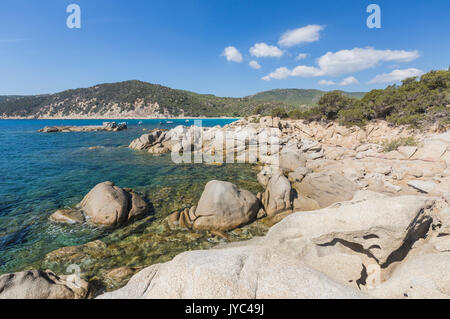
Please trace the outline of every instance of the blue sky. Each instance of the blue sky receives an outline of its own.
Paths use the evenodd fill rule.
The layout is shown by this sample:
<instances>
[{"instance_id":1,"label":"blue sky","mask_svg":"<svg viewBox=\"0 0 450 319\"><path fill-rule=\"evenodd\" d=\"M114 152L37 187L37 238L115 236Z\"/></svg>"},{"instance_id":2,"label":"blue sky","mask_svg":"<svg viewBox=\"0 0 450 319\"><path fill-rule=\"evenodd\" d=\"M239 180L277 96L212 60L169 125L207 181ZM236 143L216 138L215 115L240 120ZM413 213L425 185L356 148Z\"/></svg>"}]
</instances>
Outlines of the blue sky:
<instances>
[{"instance_id":1,"label":"blue sky","mask_svg":"<svg viewBox=\"0 0 450 319\"><path fill-rule=\"evenodd\" d=\"M161 1L145 0L124 1L96 0L2 0L0 4L0 95L52 93L71 88L86 87L101 83L136 79L180 89L223 96L245 96L261 91L277 88L314 88L328 90L366 91L375 88L382 88L405 76L449 67L450 0L413 1L395 0L296 1L232 0ZM66 7L74 2L81 7L81 29L68 29ZM373 2L381 7L381 29L368 29L366 7Z\"/></svg>"}]
</instances>

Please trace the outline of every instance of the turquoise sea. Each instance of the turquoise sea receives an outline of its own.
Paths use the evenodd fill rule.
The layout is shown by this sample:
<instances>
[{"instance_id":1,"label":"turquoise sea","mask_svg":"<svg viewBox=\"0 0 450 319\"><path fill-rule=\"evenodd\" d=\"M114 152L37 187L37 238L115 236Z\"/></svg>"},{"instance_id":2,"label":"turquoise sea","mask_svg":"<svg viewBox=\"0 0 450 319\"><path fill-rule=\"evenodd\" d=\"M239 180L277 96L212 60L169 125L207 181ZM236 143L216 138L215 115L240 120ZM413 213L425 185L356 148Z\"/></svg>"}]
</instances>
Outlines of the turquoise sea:
<instances>
[{"instance_id":1,"label":"turquoise sea","mask_svg":"<svg viewBox=\"0 0 450 319\"><path fill-rule=\"evenodd\" d=\"M173 124L165 124L166 120L143 120L143 125L138 125L139 120L126 120L130 126L127 131L113 132L37 133L40 128L52 125L100 125L104 120L0 120L0 273L17 271L43 258L47 253L61 247L82 244L109 235L112 231L87 225L71 226L63 226L51 223L48 219L49 215L57 209L76 205L90 189L98 183L109 180L121 187L129 187L145 194L151 202L155 190L159 190L158 199L161 203L155 206L156 213L166 203L173 202L182 204L183 198L177 198L181 192L196 188L198 195L208 180L221 179L237 183L255 178L256 172L244 164L235 164L219 167L200 164L187 164L177 165L171 162L170 155L155 156L126 148L130 142L144 133L142 129L152 129L158 127L168 129L181 124L193 125L193 120L173 120ZM235 120L229 119L203 119L203 126L225 125ZM176 197L172 189L182 188Z\"/></svg>"}]
</instances>

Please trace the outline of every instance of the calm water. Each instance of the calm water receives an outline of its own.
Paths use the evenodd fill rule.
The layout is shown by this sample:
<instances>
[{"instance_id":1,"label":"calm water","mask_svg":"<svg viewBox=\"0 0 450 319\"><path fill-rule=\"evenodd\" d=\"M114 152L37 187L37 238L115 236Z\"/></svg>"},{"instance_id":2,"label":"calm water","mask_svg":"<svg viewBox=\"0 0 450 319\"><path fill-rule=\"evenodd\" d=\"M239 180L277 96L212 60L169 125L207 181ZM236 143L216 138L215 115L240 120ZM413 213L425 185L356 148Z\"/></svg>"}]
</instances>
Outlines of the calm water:
<instances>
[{"instance_id":1,"label":"calm water","mask_svg":"<svg viewBox=\"0 0 450 319\"><path fill-rule=\"evenodd\" d=\"M126 147L130 141L144 133L142 128L151 129L156 127L171 128L181 124L193 125L193 121L175 120L173 124L160 124L160 120L144 120L142 126L137 126L138 120L127 120L130 129L119 132L89 132L44 134L36 131L47 125L100 125L103 120L0 120L0 269L0 273L15 271L38 260L52 250L65 246L82 244L106 235L108 231L87 225L71 226L56 225L48 221L49 215L57 209L65 207L73 207L97 183L109 180L122 187L130 187L147 194L148 199L152 200L152 190L180 186L202 189L206 182L214 178L238 182L250 178L254 173L246 166L237 164L220 167L201 165L176 165L171 162L170 155L156 157L144 153L131 150ZM233 121L226 119L203 119L203 126L225 125ZM168 192L166 201L180 201L180 198L171 198ZM98 149L88 149L98 145Z\"/></svg>"}]
</instances>

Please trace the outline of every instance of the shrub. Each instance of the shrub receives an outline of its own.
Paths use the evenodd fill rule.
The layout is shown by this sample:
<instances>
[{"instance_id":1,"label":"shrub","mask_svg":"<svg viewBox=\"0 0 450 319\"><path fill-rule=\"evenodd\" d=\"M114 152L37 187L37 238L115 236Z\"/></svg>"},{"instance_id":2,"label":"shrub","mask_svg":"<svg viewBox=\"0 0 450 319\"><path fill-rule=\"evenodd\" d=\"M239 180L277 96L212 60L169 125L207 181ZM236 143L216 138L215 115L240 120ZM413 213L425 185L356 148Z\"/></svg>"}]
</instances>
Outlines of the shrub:
<instances>
[{"instance_id":1,"label":"shrub","mask_svg":"<svg viewBox=\"0 0 450 319\"><path fill-rule=\"evenodd\" d=\"M287 118L288 116L288 115L285 109L281 108L275 108L271 111L271 115L272 117Z\"/></svg>"},{"instance_id":2,"label":"shrub","mask_svg":"<svg viewBox=\"0 0 450 319\"><path fill-rule=\"evenodd\" d=\"M397 150L399 147L404 146L418 146L418 141L412 136L408 136L410 137L403 137L391 140L392 141L384 141L382 144L383 149L381 150L384 152L388 152Z\"/></svg>"}]
</instances>

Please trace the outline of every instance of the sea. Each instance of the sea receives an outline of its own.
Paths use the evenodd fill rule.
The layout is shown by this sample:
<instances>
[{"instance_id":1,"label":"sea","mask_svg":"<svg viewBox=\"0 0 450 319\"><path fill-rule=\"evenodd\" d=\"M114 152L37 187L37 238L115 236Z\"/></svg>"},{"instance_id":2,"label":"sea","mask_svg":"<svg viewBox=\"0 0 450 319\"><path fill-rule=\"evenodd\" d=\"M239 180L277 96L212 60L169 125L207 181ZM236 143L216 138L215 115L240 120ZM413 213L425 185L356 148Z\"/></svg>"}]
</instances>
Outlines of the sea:
<instances>
[{"instance_id":1,"label":"sea","mask_svg":"<svg viewBox=\"0 0 450 319\"><path fill-rule=\"evenodd\" d=\"M152 205L157 220L166 217L173 209L194 204L200 196L205 184L212 179L224 180L245 186L255 192L258 186L248 181L256 181L256 170L247 164L230 164L219 166L200 164L176 164L172 162L170 155L154 156L145 152L132 150L127 147L132 140L155 128L170 129L178 125L194 125L194 120L175 119L171 121L157 119L153 120L125 120L128 124L128 130L116 132L39 133L38 130L46 126L67 125L101 125L105 120L0 120L0 274L18 271L32 267L41 260L50 252L62 247L86 244L91 241L113 236L116 230L93 226L86 224L71 226L55 224L49 220L49 216L57 209L74 207L96 184L106 181L113 181L117 186L132 188L142 194ZM235 119L204 119L201 124L206 127L230 124ZM156 219L149 219L145 221L147 228ZM119 118L115 122L123 122Z\"/></svg>"}]
</instances>

